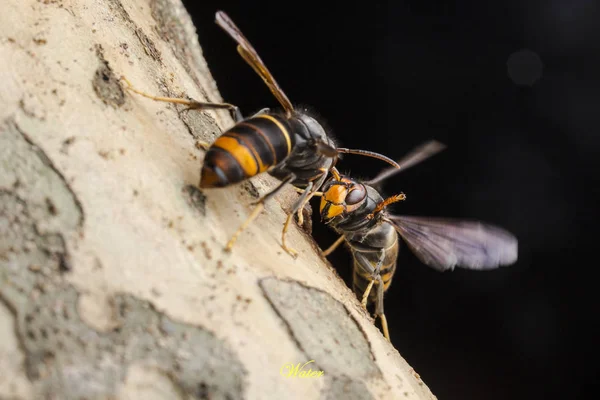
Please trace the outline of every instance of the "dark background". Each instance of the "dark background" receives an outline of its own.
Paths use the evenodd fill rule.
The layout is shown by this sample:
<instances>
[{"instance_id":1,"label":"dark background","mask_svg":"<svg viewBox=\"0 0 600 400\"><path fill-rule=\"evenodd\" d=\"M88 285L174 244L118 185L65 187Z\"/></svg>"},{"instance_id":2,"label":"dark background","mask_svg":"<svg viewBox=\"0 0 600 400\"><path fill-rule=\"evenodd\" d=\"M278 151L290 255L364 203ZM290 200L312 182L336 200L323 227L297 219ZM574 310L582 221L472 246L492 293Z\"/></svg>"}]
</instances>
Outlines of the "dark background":
<instances>
[{"instance_id":1,"label":"dark background","mask_svg":"<svg viewBox=\"0 0 600 400\"><path fill-rule=\"evenodd\" d=\"M579 398L597 381L595 330L591 323L598 319L597 258L593 258L597 232L592 222L596 212L598 189L597 172L600 141L600 14L594 0L432 2L427 0L376 2L187 1L186 5L193 16L205 56L225 100L240 106L245 115L277 104L263 83L237 54L233 41L213 23L215 10L225 10L248 37L293 103L311 105L325 120L342 146L378 151L396 159L431 137L449 145L444 152L387 182L385 194L407 193L407 200L393 209L402 214L474 218L497 224L513 232L519 239L519 262L509 267L489 272L459 270L441 274L422 265L406 248L400 253L398 269L385 303L393 343L440 399L486 399ZM373 177L384 165L378 161L347 155L339 167L355 176ZM352 261L344 248L329 258L342 276L348 279ZM337 238L316 220L313 234L323 249Z\"/></svg>"}]
</instances>

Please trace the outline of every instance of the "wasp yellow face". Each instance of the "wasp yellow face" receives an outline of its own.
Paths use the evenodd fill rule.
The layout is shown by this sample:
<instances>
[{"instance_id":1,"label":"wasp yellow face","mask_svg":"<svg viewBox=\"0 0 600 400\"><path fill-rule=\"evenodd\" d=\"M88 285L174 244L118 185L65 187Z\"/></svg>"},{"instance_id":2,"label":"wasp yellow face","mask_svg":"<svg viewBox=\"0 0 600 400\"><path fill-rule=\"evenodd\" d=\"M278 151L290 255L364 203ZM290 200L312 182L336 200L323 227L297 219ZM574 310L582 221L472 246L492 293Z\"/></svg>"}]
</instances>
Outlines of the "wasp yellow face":
<instances>
[{"instance_id":1,"label":"wasp yellow face","mask_svg":"<svg viewBox=\"0 0 600 400\"><path fill-rule=\"evenodd\" d=\"M363 185L342 176L340 180L333 180L325 184L323 191L323 195L321 199L320 208L321 219L326 223L330 222L335 218L340 216L344 217L360 207L366 197L366 189Z\"/></svg>"}]
</instances>

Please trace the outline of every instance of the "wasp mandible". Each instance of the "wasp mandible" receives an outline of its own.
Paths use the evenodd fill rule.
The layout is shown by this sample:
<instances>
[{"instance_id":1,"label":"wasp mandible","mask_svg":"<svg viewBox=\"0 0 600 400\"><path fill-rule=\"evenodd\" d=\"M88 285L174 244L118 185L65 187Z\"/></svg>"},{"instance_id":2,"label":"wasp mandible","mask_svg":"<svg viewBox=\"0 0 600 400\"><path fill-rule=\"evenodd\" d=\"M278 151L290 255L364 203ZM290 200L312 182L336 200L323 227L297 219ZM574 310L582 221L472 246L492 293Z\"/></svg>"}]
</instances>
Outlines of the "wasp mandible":
<instances>
[{"instance_id":1,"label":"wasp mandible","mask_svg":"<svg viewBox=\"0 0 600 400\"><path fill-rule=\"evenodd\" d=\"M389 332L383 306L383 294L389 287L396 268L399 245L398 234L422 263L440 271L451 270L456 266L476 270L487 270L514 263L517 259L518 247L517 239L510 233L498 227L480 222L445 218L423 217L393 215L386 210L389 205L406 199L403 193L385 198L373 187L397 173L403 171L442 150L444 146L435 140L418 147L397 163L400 167L385 170L371 180L363 182L341 175L334 171L331 178L324 184L320 206L321 219L342 236L323 254L328 255L344 241L350 249L353 257L353 290L361 300L362 305L366 308L368 303L375 303L375 316L380 318L384 336L389 340Z\"/></svg>"},{"instance_id":2,"label":"wasp mandible","mask_svg":"<svg viewBox=\"0 0 600 400\"><path fill-rule=\"evenodd\" d=\"M134 88L124 79L132 91L154 100L186 105L190 109L202 110L217 109L225 109L231 112L236 123L219 137L209 146L203 162L199 187L204 188L226 187L246 180L265 171L282 182L279 185L258 200L254 209L246 220L233 235L224 249L230 250L241 233L263 211L265 201L277 194L287 184L291 184L302 191L284 225L282 233L282 247L294 257L297 253L286 245L285 235L293 215L297 213L300 226L303 220L302 209L320 188L333 168L340 154L356 154L379 159L399 168L396 162L383 155L365 150L336 147L335 143L327 134L322 124L306 111L294 108L290 101L267 68L253 47L240 30L224 12L218 11L216 15L216 23L238 43L237 51L262 79L283 108L283 112L272 111L266 107L251 117L244 119L238 107L228 103L207 103L184 99L152 96Z\"/></svg>"}]
</instances>

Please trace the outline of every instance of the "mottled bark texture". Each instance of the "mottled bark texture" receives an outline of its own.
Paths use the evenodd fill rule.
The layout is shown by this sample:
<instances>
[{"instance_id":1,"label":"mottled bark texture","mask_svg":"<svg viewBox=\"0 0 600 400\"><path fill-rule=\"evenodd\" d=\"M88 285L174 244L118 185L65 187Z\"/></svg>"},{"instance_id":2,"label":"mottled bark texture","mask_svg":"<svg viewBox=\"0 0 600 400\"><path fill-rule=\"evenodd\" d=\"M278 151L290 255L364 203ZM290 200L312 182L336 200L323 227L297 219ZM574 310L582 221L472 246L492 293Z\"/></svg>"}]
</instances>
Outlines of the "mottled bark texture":
<instances>
[{"instance_id":1,"label":"mottled bark texture","mask_svg":"<svg viewBox=\"0 0 600 400\"><path fill-rule=\"evenodd\" d=\"M198 140L211 141L233 122L225 112L184 112L179 106L151 101L124 90L118 79L122 74L142 90L164 96L190 96L198 100L217 101L221 99L202 55L191 20L178 0L3 0L0 16L0 382L0 398L46 399L157 398L241 399L378 398L429 399L433 396L391 345L384 340L354 296L318 252L311 238L295 225L290 231L291 244L301 253L296 261L280 249L280 232L289 203L298 195L291 188L267 204L266 210L239 240L232 254L222 252L223 243L249 213L251 202L274 185L273 179L264 176L232 188L200 192L196 187L204 151L195 145ZM314 360L310 368L325 371L320 378L288 378L281 375L286 365ZM223 34L215 25L213 34Z\"/></svg>"}]
</instances>

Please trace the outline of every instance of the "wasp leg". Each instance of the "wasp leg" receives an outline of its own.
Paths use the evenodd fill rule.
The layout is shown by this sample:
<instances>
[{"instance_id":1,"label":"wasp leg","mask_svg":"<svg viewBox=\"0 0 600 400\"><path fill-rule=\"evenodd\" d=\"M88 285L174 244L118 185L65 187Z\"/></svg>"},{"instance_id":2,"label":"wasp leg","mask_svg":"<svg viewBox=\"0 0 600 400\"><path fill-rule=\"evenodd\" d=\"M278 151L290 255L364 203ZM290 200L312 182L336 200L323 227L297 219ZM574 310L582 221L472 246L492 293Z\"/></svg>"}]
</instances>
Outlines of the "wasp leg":
<instances>
[{"instance_id":1,"label":"wasp leg","mask_svg":"<svg viewBox=\"0 0 600 400\"><path fill-rule=\"evenodd\" d=\"M322 253L324 257L326 257L332 253L340 244L344 242L344 238L346 238L342 235L328 248L324 251Z\"/></svg>"},{"instance_id":2,"label":"wasp leg","mask_svg":"<svg viewBox=\"0 0 600 400\"><path fill-rule=\"evenodd\" d=\"M226 103L217 103L201 102L180 98L176 98L156 96L149 94L137 89L123 76L120 78L127 84L127 89L144 97L157 101L178 104L186 105L188 109L195 110L224 109L226 109L230 111L236 123L241 121L244 119L238 107L232 104Z\"/></svg>"},{"instance_id":3,"label":"wasp leg","mask_svg":"<svg viewBox=\"0 0 600 400\"><path fill-rule=\"evenodd\" d=\"M302 203L299 208L297 212L297 217L299 227L304 225L304 216L302 212L302 210L303 210L310 199L310 197L314 196L314 194L311 196L306 198Z\"/></svg>"},{"instance_id":4,"label":"wasp leg","mask_svg":"<svg viewBox=\"0 0 600 400\"><path fill-rule=\"evenodd\" d=\"M321 197L323 196L323 192L321 192L317 191L313 193L313 197ZM305 192L305 189L297 188L299 187L294 187L295 191L296 191L301 194Z\"/></svg>"},{"instance_id":5,"label":"wasp leg","mask_svg":"<svg viewBox=\"0 0 600 400\"><path fill-rule=\"evenodd\" d=\"M385 338L390 341L388 325L387 324L387 320L384 313L383 301L384 291L384 285L383 280L380 274L381 267L385 258L385 250L379 250L379 258L376 267L373 267L367 258L361 253L355 252L354 256L360 266L363 270L371 275L371 280L363 296L361 303L366 308L368 297L375 283L377 286L377 294L375 302L375 316L380 318L383 333Z\"/></svg>"},{"instance_id":6,"label":"wasp leg","mask_svg":"<svg viewBox=\"0 0 600 400\"><path fill-rule=\"evenodd\" d=\"M305 217L304 213L306 210L306 214L309 218L312 214L312 211L309 207L307 210L306 206L307 202L306 201L298 211L297 214L297 222L299 226L303 227L304 230L310 234L311 234L312 228L309 231L305 226L304 221ZM294 190L299 193L302 194L306 191L303 189L293 186ZM323 193L318 191L313 193L313 196L318 197L322 197Z\"/></svg>"},{"instance_id":7,"label":"wasp leg","mask_svg":"<svg viewBox=\"0 0 600 400\"><path fill-rule=\"evenodd\" d=\"M301 205L300 206L297 211L298 223L302 227L304 223L303 213L302 215L302 210L305 206L315 194L313 194L318 192L317 191L323 184L328 174L329 169L324 168L320 168L320 169L324 174L318 179L317 184L315 184L313 192L309 197L305 198Z\"/></svg>"},{"instance_id":8,"label":"wasp leg","mask_svg":"<svg viewBox=\"0 0 600 400\"><path fill-rule=\"evenodd\" d=\"M361 301L361 304L366 310L367 306L368 297L374 285L375 281L375 279L371 279L364 293L363 294Z\"/></svg>"},{"instance_id":9,"label":"wasp leg","mask_svg":"<svg viewBox=\"0 0 600 400\"><path fill-rule=\"evenodd\" d=\"M286 184L291 183L295 180L296 177L293 173L286 178L274 189L270 192L265 195L255 203L255 207L248 218L244 222L237 230L232 236L225 248L225 251L231 251L234 244L239 236L260 213L264 208L264 203L282 189Z\"/></svg>"},{"instance_id":10,"label":"wasp leg","mask_svg":"<svg viewBox=\"0 0 600 400\"><path fill-rule=\"evenodd\" d=\"M303 220L303 216L301 215L301 211L304 206L314 195L317 191L323 184L326 178L327 178L327 174L323 174L317 181L317 183L309 182L307 186L302 194L296 202L293 209L286 220L282 233L282 247L293 257L297 257L297 252L293 249L288 247L285 242L285 236L292 218L294 214L299 213L299 222L302 226Z\"/></svg>"},{"instance_id":11,"label":"wasp leg","mask_svg":"<svg viewBox=\"0 0 600 400\"><path fill-rule=\"evenodd\" d=\"M200 149L207 151L210 147L210 143L198 140L195 142L195 146Z\"/></svg>"},{"instance_id":12,"label":"wasp leg","mask_svg":"<svg viewBox=\"0 0 600 400\"><path fill-rule=\"evenodd\" d=\"M385 249L378 250L379 255L377 263L374 268L371 263L362 253L358 252L354 252L354 257L363 271L370 275L371 277L369 284L362 297L361 304L366 308L368 299L373 286L377 280L377 284L381 278L380 273L381 268L385 258Z\"/></svg>"},{"instance_id":13,"label":"wasp leg","mask_svg":"<svg viewBox=\"0 0 600 400\"><path fill-rule=\"evenodd\" d=\"M382 329L384 336L387 340L391 342L387 321L384 312L384 304L383 300L384 294L384 286L383 281L381 276L379 275L377 279L378 281L377 296L375 310L375 315L379 317L381 322Z\"/></svg>"},{"instance_id":14,"label":"wasp leg","mask_svg":"<svg viewBox=\"0 0 600 400\"><path fill-rule=\"evenodd\" d=\"M285 251L293 257L295 258L298 253L292 248L287 246L285 238L290 223L292 219L294 214L298 211L306 198L309 198L313 186L313 182L309 182L307 186L304 191L300 197L296 202L292 211L288 215L282 231L282 246Z\"/></svg>"},{"instance_id":15,"label":"wasp leg","mask_svg":"<svg viewBox=\"0 0 600 400\"><path fill-rule=\"evenodd\" d=\"M302 211L310 199L314 196L320 197L324 193L315 191L311 196L306 198L303 202L298 209L297 214L298 224L299 226L303 226L304 222L304 217L302 213ZM303 194L306 190L307 189L303 189L295 188L298 192Z\"/></svg>"}]
</instances>

